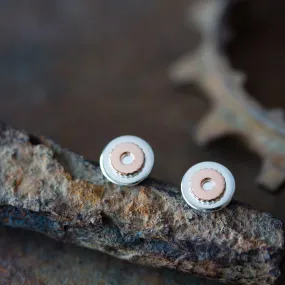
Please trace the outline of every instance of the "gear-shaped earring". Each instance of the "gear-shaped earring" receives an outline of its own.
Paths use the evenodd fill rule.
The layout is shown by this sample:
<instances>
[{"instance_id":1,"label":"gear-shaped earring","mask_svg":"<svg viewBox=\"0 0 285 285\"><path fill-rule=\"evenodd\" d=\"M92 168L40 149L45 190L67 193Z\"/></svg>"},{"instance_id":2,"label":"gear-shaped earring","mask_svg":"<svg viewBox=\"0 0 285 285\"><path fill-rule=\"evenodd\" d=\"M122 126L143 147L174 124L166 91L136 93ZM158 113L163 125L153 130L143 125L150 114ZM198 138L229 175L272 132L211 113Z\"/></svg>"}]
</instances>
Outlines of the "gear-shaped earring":
<instances>
[{"instance_id":1,"label":"gear-shaped earring","mask_svg":"<svg viewBox=\"0 0 285 285\"><path fill-rule=\"evenodd\" d=\"M153 167L154 163L154 156L153 151L151 147L147 142L140 138L135 136L122 136L110 141L103 151L100 158L100 164L101 170L105 177L110 181L121 186L129 186L136 185L147 177L150 173Z\"/></svg>"},{"instance_id":2,"label":"gear-shaped earring","mask_svg":"<svg viewBox=\"0 0 285 285\"><path fill-rule=\"evenodd\" d=\"M182 195L186 202L192 207L197 210L204 211L216 211L226 206L231 200L235 191L235 182L234 178L232 174L227 168L220 164L213 162L203 162L195 165L190 168L185 174L182 180L181 187Z\"/></svg>"}]
</instances>

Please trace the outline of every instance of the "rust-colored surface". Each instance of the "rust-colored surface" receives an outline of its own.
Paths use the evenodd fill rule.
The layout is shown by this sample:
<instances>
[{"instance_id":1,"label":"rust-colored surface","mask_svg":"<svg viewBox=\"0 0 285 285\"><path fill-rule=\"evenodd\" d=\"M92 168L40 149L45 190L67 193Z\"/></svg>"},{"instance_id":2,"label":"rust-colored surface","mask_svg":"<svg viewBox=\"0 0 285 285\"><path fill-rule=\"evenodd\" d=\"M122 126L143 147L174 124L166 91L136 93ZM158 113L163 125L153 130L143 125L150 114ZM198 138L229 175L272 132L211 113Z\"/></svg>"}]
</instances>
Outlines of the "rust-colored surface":
<instances>
[{"instance_id":1,"label":"rust-colored surface","mask_svg":"<svg viewBox=\"0 0 285 285\"><path fill-rule=\"evenodd\" d=\"M177 271L234 284L263 285L275 284L281 273L281 265L284 255L284 227L282 222L267 213L258 211L247 205L233 201L224 209L215 213L207 213L196 211L187 205L177 188L150 178L135 186L123 187L110 183L103 175L98 164L89 162L81 156L61 147L53 141L17 130L0 122L0 221L1 225L38 232L59 241L103 252L126 261L152 267L173 269ZM21 183L15 183L10 174L19 172L23 173ZM218 182L210 170L205 173ZM5 265L8 269L13 266L12 261ZM76 274L70 276L70 280L77 278ZM13 278L13 272L9 271L9 275Z\"/></svg>"},{"instance_id":2,"label":"rust-colored surface","mask_svg":"<svg viewBox=\"0 0 285 285\"><path fill-rule=\"evenodd\" d=\"M101 151L108 141L117 136L129 133L143 137L153 146L156 157L156 166L152 175L179 185L183 174L191 165L204 160L213 160L224 164L232 170L237 182L236 198L262 210L269 211L285 220L284 206L285 192L274 195L260 190L254 183L254 179L259 170L260 162L258 157L246 151L244 147L233 138L220 140L203 149L197 146L189 133L209 107L202 92L192 85L186 92L173 89L167 77L167 67L179 56L195 48L198 42L198 34L185 25L186 7L194 1L181 0L91 1L46 1L28 0L15 3L11 1L2 1L0 5L0 115L2 120L35 133L49 135L65 146L92 160L98 160ZM285 70L283 65L285 41L282 35L284 24L284 1L262 1L254 0L240 8L238 16L240 26L237 41L231 47L231 55L235 66L244 69L249 76L246 84L252 94L261 102L270 107L284 106ZM18 256L13 249L21 247L26 254L25 264L29 273L37 262L33 250L40 250L41 242L32 234L18 236L14 231L3 240L11 244L0 253L7 259ZM162 280L155 271L141 271L140 267L132 267L132 272L137 278L137 284L185 284L184 274ZM99 255L102 266L119 269L109 275L106 284L119 279L123 265L119 260L112 264L111 258ZM51 266L46 272L60 273L59 267L52 265L54 260L44 255L48 252L52 257L55 244L44 251L42 259ZM82 262L85 256L79 249L75 249L71 260ZM15 184L21 184L22 173L15 173ZM36 245L29 251L30 242Z\"/></svg>"}]
</instances>

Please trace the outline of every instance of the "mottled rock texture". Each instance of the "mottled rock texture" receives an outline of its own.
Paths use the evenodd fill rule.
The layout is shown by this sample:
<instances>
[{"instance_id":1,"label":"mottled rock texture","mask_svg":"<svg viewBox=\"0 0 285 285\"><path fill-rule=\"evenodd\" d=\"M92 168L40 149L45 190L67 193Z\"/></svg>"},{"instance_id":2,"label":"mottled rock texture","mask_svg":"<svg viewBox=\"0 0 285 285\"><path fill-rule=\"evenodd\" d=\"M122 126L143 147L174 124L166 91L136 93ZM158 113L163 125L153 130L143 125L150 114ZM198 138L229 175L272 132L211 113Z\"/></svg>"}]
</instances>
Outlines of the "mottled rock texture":
<instances>
[{"instance_id":1,"label":"mottled rock texture","mask_svg":"<svg viewBox=\"0 0 285 285\"><path fill-rule=\"evenodd\" d=\"M46 238L40 234L24 230L0 227L0 284L3 285L112 285L213 285L222 285L217 281L200 279L195 276L163 268L150 268L116 259L96 251L89 250L65 243L65 244Z\"/></svg>"},{"instance_id":2,"label":"mottled rock texture","mask_svg":"<svg viewBox=\"0 0 285 285\"><path fill-rule=\"evenodd\" d=\"M280 263L283 257L284 241L284 230L282 222L268 214L257 211L237 202L233 202L225 209L216 213L200 213L193 210L184 202L177 188L150 179L135 187L119 187L106 181L97 165L85 160L80 156L62 148L46 138L33 136L21 131L16 130L2 123L0 127L0 220L3 225L37 231L55 239L102 251L122 259L137 263L158 267L166 267L213 279L240 284L274 284L280 273Z\"/></svg>"}]
</instances>

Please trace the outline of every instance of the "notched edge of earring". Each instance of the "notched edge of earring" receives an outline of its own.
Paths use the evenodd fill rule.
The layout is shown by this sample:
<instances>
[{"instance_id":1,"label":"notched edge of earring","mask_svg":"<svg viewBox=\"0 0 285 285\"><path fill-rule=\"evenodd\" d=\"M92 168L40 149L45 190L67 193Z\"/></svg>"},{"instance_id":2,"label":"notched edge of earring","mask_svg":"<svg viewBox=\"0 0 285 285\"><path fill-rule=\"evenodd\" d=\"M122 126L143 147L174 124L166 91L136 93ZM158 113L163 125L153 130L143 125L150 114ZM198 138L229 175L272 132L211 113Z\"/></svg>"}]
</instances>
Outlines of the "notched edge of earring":
<instances>
[{"instance_id":1,"label":"notched edge of earring","mask_svg":"<svg viewBox=\"0 0 285 285\"><path fill-rule=\"evenodd\" d=\"M154 155L153 151L151 147L147 142L140 138L135 136L127 135L125 136L118 137L109 142L103 150L100 159L100 167L103 174L109 181L120 186L132 186L137 184L143 181L150 173L153 167L154 163ZM143 163L141 166L141 160L135 161L140 169L136 173L128 174L129 175L120 174L124 171L118 173L118 169L114 168L111 162L110 156L116 147L122 144L132 144L136 146L142 152L143 156ZM122 149L118 152L121 156ZM118 156L117 159L121 159ZM126 169L127 167L123 167Z\"/></svg>"},{"instance_id":2,"label":"notched edge of earring","mask_svg":"<svg viewBox=\"0 0 285 285\"><path fill-rule=\"evenodd\" d=\"M233 176L231 172L224 166L216 162L206 161L197 164L191 167L185 174L182 179L181 185L181 189L182 195L187 204L193 208L200 211L209 212L217 211L225 207L229 204L232 199L233 195L235 191L235 181ZM219 182L221 188L216 193L216 195L212 195L217 197L214 199L207 201L199 199L199 194L205 194L205 190L201 189L202 185L200 183L202 182L203 178L207 178L207 173L202 173L209 170L216 171L210 174L215 174L213 178L218 179L218 178L223 179L224 183L223 184L221 179ZM191 183L196 174L198 178L193 186ZM221 194L221 191L224 184L224 190ZM198 197L194 194L198 192ZM199 175L199 173L200 172L203 174ZM195 188L193 192L193 187Z\"/></svg>"},{"instance_id":3,"label":"notched edge of earring","mask_svg":"<svg viewBox=\"0 0 285 285\"><path fill-rule=\"evenodd\" d=\"M121 176L126 177L133 177L139 174L143 169L145 165L145 154L143 150L139 145L132 142L126 142L124 143L120 143L114 147L112 151L110 152L109 157L110 164L116 173L117 173ZM133 156L133 161L129 164L124 164L122 161L122 157L125 153L129 153L129 155Z\"/></svg>"},{"instance_id":4,"label":"notched edge of earring","mask_svg":"<svg viewBox=\"0 0 285 285\"><path fill-rule=\"evenodd\" d=\"M195 198L200 202L204 204L212 204L220 200L223 196L226 189L226 184L224 176L218 171L212 168L204 168L194 173L190 180L189 186L192 193ZM203 186L204 185L203 181L206 181L213 184L213 188L208 190L205 190Z\"/></svg>"}]
</instances>

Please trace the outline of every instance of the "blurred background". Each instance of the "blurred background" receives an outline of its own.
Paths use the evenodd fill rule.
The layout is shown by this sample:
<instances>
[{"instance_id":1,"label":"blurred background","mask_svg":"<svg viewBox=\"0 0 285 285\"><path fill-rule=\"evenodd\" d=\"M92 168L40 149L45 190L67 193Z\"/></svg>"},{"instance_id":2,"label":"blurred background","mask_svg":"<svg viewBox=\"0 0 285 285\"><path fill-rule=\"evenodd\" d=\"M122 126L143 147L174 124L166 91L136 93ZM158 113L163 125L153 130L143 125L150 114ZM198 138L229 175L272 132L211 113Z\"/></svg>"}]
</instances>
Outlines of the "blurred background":
<instances>
[{"instance_id":1,"label":"blurred background","mask_svg":"<svg viewBox=\"0 0 285 285\"><path fill-rule=\"evenodd\" d=\"M155 166L152 176L178 186L184 173L192 165L203 160L213 160L226 165L234 174L237 184L236 198L258 209L270 212L285 221L284 205L285 195L284 187L275 195L263 190L253 183L261 167L261 159L245 148L242 142L233 137L223 138L203 148L196 145L192 138L193 128L210 107L205 95L197 86L191 85L178 88L172 85L167 74L169 66L180 56L194 49L199 42L199 36L193 27L187 27L185 19L186 9L194 0L80 0L27 0L23 1L0 1L0 119L17 128L24 129L30 133L42 134L52 138L62 146L82 155L87 159L97 161L103 148L111 139L124 134L132 134L142 137L152 145L155 153ZM99 253L57 243L37 234L2 228L0 239L0 276L8 284L139 284L217 284L170 271L149 269L119 261ZM227 53L233 66L247 74L246 89L265 107L285 107L285 57L284 18L285 6L284 1L252 0L237 2L230 14L231 24L235 34L234 40L227 46ZM9 260L13 260L15 268L8 273L1 272L1 265Z\"/></svg>"}]
</instances>

